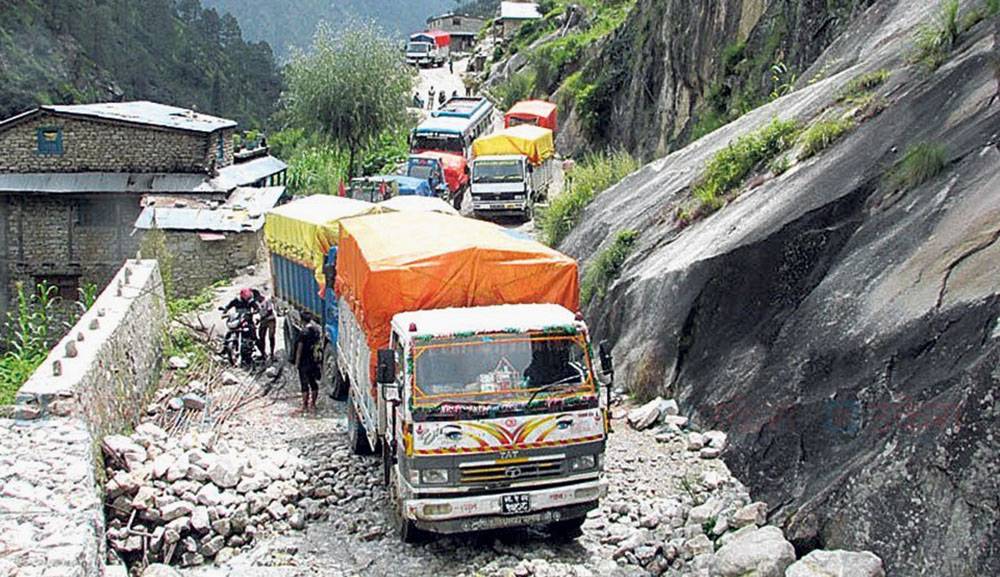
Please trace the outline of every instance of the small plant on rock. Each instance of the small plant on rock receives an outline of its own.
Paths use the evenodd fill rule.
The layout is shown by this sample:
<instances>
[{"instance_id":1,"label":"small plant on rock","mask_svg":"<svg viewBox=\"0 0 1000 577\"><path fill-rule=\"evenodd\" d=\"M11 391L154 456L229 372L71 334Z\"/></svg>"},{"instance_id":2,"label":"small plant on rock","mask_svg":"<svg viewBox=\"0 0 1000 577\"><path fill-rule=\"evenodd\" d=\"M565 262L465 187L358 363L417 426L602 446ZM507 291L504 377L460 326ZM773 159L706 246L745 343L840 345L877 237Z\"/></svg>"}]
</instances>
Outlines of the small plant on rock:
<instances>
[{"instance_id":1,"label":"small plant on rock","mask_svg":"<svg viewBox=\"0 0 1000 577\"><path fill-rule=\"evenodd\" d=\"M870 96L871 92L883 84L889 79L890 75L889 71L884 69L874 71L862 74L852 79L841 89L836 98L836 101L841 103L856 104Z\"/></svg>"},{"instance_id":2,"label":"small plant on rock","mask_svg":"<svg viewBox=\"0 0 1000 577\"><path fill-rule=\"evenodd\" d=\"M581 299L584 304L590 304L594 297L603 298L611 284L620 275L622 266L627 258L631 253L639 234L633 230L619 231L611 245L599 254L587 268L581 284Z\"/></svg>"},{"instance_id":3,"label":"small plant on rock","mask_svg":"<svg viewBox=\"0 0 1000 577\"><path fill-rule=\"evenodd\" d=\"M924 142L910 147L904 156L897 164L889 175L889 183L898 190L903 189L912 189L932 179L941 173L947 164L947 149L942 145Z\"/></svg>"},{"instance_id":4,"label":"small plant on rock","mask_svg":"<svg viewBox=\"0 0 1000 577\"><path fill-rule=\"evenodd\" d=\"M930 70L936 70L946 59L956 42L961 31L959 20L959 0L943 0L937 13L932 21L924 24L918 29L915 40L916 51L913 57L914 61L922 64Z\"/></svg>"},{"instance_id":5,"label":"small plant on rock","mask_svg":"<svg viewBox=\"0 0 1000 577\"><path fill-rule=\"evenodd\" d=\"M841 119L831 119L818 121L805 130L800 138L801 149L798 156L799 160L804 160L812 157L827 148L844 135L855 127L855 121L849 117Z\"/></svg>"}]
</instances>

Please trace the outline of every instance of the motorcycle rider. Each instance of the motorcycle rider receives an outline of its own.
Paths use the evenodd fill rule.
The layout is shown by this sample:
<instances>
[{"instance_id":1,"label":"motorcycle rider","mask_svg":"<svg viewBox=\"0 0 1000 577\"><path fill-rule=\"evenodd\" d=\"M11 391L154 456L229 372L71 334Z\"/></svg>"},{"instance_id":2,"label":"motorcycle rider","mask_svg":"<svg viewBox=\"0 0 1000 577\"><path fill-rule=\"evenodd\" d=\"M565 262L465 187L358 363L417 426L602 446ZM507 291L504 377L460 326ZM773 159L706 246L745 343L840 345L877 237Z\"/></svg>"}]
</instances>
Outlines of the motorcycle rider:
<instances>
[{"instance_id":1,"label":"motorcycle rider","mask_svg":"<svg viewBox=\"0 0 1000 577\"><path fill-rule=\"evenodd\" d=\"M254 316L260 312L260 308L254 297L253 290L249 288L244 288L240 290L239 296L233 299L224 307L220 308L223 315L234 309L241 315L248 314L248 321L250 325L250 331L254 337L254 348L259 347L258 338L258 331L254 321Z\"/></svg>"}]
</instances>

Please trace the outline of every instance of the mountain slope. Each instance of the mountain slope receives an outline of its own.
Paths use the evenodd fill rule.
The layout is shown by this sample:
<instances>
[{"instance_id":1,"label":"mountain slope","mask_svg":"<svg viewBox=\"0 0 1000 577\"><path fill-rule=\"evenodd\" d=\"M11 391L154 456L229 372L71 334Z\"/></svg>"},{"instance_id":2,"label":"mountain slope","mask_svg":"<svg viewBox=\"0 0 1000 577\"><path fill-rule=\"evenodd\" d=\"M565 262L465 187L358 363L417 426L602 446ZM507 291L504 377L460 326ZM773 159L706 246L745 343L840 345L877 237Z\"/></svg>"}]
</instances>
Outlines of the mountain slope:
<instances>
[{"instance_id":1,"label":"mountain slope","mask_svg":"<svg viewBox=\"0 0 1000 577\"><path fill-rule=\"evenodd\" d=\"M231 13L237 18L250 38L267 42L273 47L279 59L285 59L291 46L302 48L308 47L318 22L324 20L334 26L345 24L353 18L376 21L388 33L401 37L413 31L424 30L428 17L453 10L457 4L452 0L409 0L405 2L393 0L204 0L204 5L218 9L220 13Z\"/></svg>"},{"instance_id":2,"label":"mountain slope","mask_svg":"<svg viewBox=\"0 0 1000 577\"><path fill-rule=\"evenodd\" d=\"M62 0L55 2L27 1L0 4L0 116L5 117L43 103L73 103L126 99L149 99L233 118L246 125L261 124L269 117L280 90L280 81L269 46L244 42L235 18L220 17L214 10L203 10L196 0Z\"/></svg>"},{"instance_id":3,"label":"mountain slope","mask_svg":"<svg viewBox=\"0 0 1000 577\"><path fill-rule=\"evenodd\" d=\"M853 20L805 74L806 85L646 167L598 197L560 248L581 259L592 260L624 230L638 231L636 247L604 297L587 307L595 334L613 341L620 379L641 395L674 394L701 427L728 429L733 445L725 459L757 497L772 504L771 514L801 551L817 547L873 550L885 560L887 575L1000 575L997 544L1000 515L1000 407L997 403L1000 349L1000 167L998 83L1000 20L980 22L984 2L961 2L959 35L938 69L914 64L916 30L942 27L938 1L879 0ZM777 117L815 128L851 118L851 128L808 156L802 140L779 163L762 160L716 205L687 215L694 190L703 191L707 166L719 167L753 148L746 139ZM743 136L740 146L718 153Z\"/></svg>"}]
</instances>

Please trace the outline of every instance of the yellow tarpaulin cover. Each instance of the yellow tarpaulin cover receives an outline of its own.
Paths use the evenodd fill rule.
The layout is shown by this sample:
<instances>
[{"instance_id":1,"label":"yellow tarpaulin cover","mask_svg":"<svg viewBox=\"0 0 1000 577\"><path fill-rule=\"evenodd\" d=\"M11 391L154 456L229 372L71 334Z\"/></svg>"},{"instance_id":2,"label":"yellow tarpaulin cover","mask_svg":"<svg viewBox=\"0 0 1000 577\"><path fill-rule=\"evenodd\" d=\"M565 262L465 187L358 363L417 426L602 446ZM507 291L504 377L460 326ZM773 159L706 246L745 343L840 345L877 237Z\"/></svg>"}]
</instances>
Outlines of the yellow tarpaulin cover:
<instances>
[{"instance_id":1,"label":"yellow tarpaulin cover","mask_svg":"<svg viewBox=\"0 0 1000 577\"><path fill-rule=\"evenodd\" d=\"M327 195L315 195L301 198L273 209L266 214L264 229L265 241L269 250L313 270L321 287L325 284L323 269L324 260L331 247L338 242L340 231L340 220L373 212L376 208L374 204L343 197Z\"/></svg>"},{"instance_id":2,"label":"yellow tarpaulin cover","mask_svg":"<svg viewBox=\"0 0 1000 577\"><path fill-rule=\"evenodd\" d=\"M399 212L365 216L341 222L335 291L348 302L365 332L372 354L388 346L391 318L400 312L433 309L511 304L559 304L574 312L579 308L577 261L522 235L487 222L429 212Z\"/></svg>"},{"instance_id":3,"label":"yellow tarpaulin cover","mask_svg":"<svg viewBox=\"0 0 1000 577\"><path fill-rule=\"evenodd\" d=\"M538 165L554 155L555 150L553 136L553 132L549 129L531 125L523 124L495 132L487 136L480 137L473 142L473 157L501 155L524 154L533 165Z\"/></svg>"}]
</instances>

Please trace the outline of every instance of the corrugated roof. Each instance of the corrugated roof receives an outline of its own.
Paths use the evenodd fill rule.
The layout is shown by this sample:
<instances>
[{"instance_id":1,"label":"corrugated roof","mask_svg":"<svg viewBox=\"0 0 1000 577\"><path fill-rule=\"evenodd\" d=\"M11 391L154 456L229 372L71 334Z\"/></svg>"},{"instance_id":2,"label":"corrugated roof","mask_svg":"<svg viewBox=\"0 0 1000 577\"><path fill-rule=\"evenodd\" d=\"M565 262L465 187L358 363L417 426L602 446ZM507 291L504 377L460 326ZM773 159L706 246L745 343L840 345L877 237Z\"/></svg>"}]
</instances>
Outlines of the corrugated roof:
<instances>
[{"instance_id":1,"label":"corrugated roof","mask_svg":"<svg viewBox=\"0 0 1000 577\"><path fill-rule=\"evenodd\" d=\"M196 112L191 110L147 101L133 101L129 102L114 102L78 105L45 105L39 109L59 114L63 114L138 124L202 133L210 133L221 129L237 127L237 123L234 121Z\"/></svg>"},{"instance_id":2,"label":"corrugated roof","mask_svg":"<svg viewBox=\"0 0 1000 577\"><path fill-rule=\"evenodd\" d=\"M285 187L266 187L264 188L239 188L235 190L225 204L217 208L197 208L149 207L143 210L135 223L135 227L143 230L153 228L154 221L156 228L163 230L224 232L254 232L260 230L264 223L264 214L275 206L285 191Z\"/></svg>"},{"instance_id":3,"label":"corrugated roof","mask_svg":"<svg viewBox=\"0 0 1000 577\"><path fill-rule=\"evenodd\" d=\"M229 190L239 186L248 186L262 179L287 169L287 164L280 160L271 156L266 156L235 164L219 169L219 174L211 182L213 187Z\"/></svg>"},{"instance_id":4,"label":"corrugated roof","mask_svg":"<svg viewBox=\"0 0 1000 577\"><path fill-rule=\"evenodd\" d=\"M539 19L543 17L540 12L537 4L530 2L517 2L503 1L501 4L501 19L512 20L518 20Z\"/></svg>"}]
</instances>

